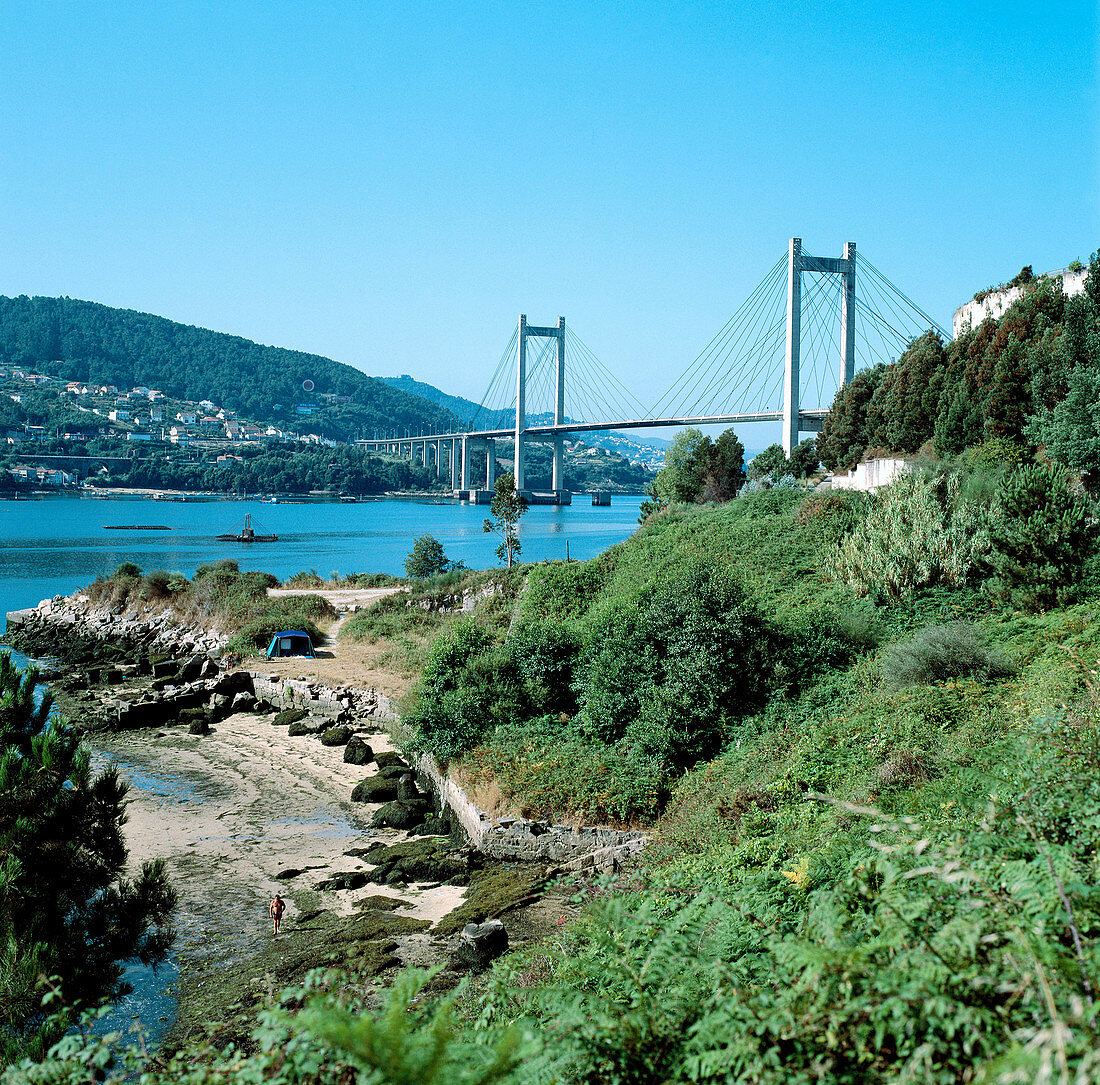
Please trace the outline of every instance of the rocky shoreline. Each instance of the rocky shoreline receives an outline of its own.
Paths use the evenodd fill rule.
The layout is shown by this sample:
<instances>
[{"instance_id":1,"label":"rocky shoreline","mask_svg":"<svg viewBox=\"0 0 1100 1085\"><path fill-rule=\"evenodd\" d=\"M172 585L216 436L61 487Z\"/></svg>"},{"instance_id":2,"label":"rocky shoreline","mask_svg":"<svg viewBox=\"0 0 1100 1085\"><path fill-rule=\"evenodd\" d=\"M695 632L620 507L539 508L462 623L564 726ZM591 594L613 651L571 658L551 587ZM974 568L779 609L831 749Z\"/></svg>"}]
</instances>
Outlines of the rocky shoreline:
<instances>
[{"instance_id":1,"label":"rocky shoreline","mask_svg":"<svg viewBox=\"0 0 1100 1085\"><path fill-rule=\"evenodd\" d=\"M305 679L245 670L217 654L217 639L154 616L99 615L80 594L10 616L5 641L34 659L45 659L55 704L88 738L98 755L116 762L137 781L184 781L176 787L132 785L127 835L132 862L162 856L181 891L179 1012L164 1044L167 1051L212 1029L217 1043L245 1038L258 1009L316 967L340 970L362 995L385 985L406 964L443 966L434 987L447 989L515 944L550 930L565 904L548 908L544 892L555 867L547 861L502 865L469 844L459 822L417 783L417 768L395 748L385 726L395 715L385 695L371 688L328 688ZM265 904L276 890L290 901L283 934L272 939Z\"/></svg>"}]
</instances>

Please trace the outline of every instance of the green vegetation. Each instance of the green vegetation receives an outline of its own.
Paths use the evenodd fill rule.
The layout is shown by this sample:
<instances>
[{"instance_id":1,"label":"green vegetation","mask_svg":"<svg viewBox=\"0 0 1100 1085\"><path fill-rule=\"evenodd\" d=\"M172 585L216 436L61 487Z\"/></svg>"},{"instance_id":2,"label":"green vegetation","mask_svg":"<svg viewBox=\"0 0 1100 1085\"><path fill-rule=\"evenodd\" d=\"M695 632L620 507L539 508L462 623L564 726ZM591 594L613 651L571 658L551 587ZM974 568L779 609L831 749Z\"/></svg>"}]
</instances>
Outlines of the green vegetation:
<instances>
[{"instance_id":1,"label":"green vegetation","mask_svg":"<svg viewBox=\"0 0 1100 1085\"><path fill-rule=\"evenodd\" d=\"M497 558L511 568L515 557L519 554L522 548L517 529L519 521L528 509L528 503L525 497L516 490L514 475L506 474L497 478L494 487L494 493L490 507L491 517L484 520L484 532L498 535L502 541L495 551Z\"/></svg>"},{"instance_id":2,"label":"green vegetation","mask_svg":"<svg viewBox=\"0 0 1100 1085\"><path fill-rule=\"evenodd\" d=\"M54 714L48 693L36 702L34 672L19 675L7 652L0 654L0 904L0 1058L6 1063L27 1054L38 1055L68 1027L74 1011L126 992L122 966L131 959L153 964L163 961L173 940L169 924L176 900L161 862L146 862L133 880L124 877L127 855L122 832L126 788L113 767L94 775L88 750L70 728ZM52 985L55 995L44 1005L42 996Z\"/></svg>"},{"instance_id":3,"label":"green vegetation","mask_svg":"<svg viewBox=\"0 0 1100 1085\"><path fill-rule=\"evenodd\" d=\"M270 598L267 589L278 586L278 580L269 574L260 572L241 572L235 560L227 559L199 566L191 582L180 573L154 572L144 575L133 563L124 563L108 578L98 578L86 590L92 601L125 607L160 599L180 618L233 634L229 649L250 654L267 646L273 634L286 629L299 629L308 633L315 644L323 643L324 636L317 623L336 618L335 610L322 596L306 594Z\"/></svg>"},{"instance_id":4,"label":"green vegetation","mask_svg":"<svg viewBox=\"0 0 1100 1085\"><path fill-rule=\"evenodd\" d=\"M436 576L447 571L452 564L445 554L442 544L432 535L422 535L415 540L412 549L405 559L404 565L407 576L418 579Z\"/></svg>"},{"instance_id":5,"label":"green vegetation","mask_svg":"<svg viewBox=\"0 0 1100 1085\"><path fill-rule=\"evenodd\" d=\"M1031 450L1038 444L1070 470L1086 472L1089 485L1100 483L1100 445L1096 436L1100 359L1100 264L1094 252L1084 294L1064 298L1060 280L1034 277L1027 267L1009 285L1023 286L1024 293L999 320L988 319L946 344L932 331L914 340L896 363L859 372L838 394L817 443L821 461L830 470L849 469L874 450L915 454L930 442L939 456L952 456L994 438Z\"/></svg>"},{"instance_id":6,"label":"green vegetation","mask_svg":"<svg viewBox=\"0 0 1100 1085\"><path fill-rule=\"evenodd\" d=\"M665 453L665 465L646 489L648 500L641 505L640 521L675 502L691 502L728 501L735 495L745 479L743 446L732 429L728 429L714 442L699 430L690 427L680 431Z\"/></svg>"}]
</instances>

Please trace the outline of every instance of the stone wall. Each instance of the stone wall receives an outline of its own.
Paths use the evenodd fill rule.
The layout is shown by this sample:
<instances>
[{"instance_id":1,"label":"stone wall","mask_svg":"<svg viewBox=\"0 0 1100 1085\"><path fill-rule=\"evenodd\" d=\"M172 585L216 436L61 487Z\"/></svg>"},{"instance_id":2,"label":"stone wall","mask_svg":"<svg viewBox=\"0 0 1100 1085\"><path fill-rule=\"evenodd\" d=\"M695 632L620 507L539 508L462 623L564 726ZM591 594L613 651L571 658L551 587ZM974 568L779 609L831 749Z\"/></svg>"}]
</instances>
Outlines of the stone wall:
<instances>
[{"instance_id":1,"label":"stone wall","mask_svg":"<svg viewBox=\"0 0 1100 1085\"><path fill-rule=\"evenodd\" d=\"M987 318L999 319L1013 303L1023 296L1028 287L1016 286L992 291L982 299L968 302L956 310L953 319L953 334L956 338L968 327L976 327ZM1088 272L1088 267L1075 271L1064 269L1048 273L1045 277L1061 279L1063 292L1067 297L1083 292Z\"/></svg>"},{"instance_id":2,"label":"stone wall","mask_svg":"<svg viewBox=\"0 0 1100 1085\"><path fill-rule=\"evenodd\" d=\"M507 818L493 819L473 803L462 788L443 770L432 755L424 754L417 763L418 771L424 782L455 817L471 845L494 859L537 860L554 863L569 869L615 872L621 863L645 847L648 838L642 833L596 827L574 828L523 819Z\"/></svg>"}]
</instances>

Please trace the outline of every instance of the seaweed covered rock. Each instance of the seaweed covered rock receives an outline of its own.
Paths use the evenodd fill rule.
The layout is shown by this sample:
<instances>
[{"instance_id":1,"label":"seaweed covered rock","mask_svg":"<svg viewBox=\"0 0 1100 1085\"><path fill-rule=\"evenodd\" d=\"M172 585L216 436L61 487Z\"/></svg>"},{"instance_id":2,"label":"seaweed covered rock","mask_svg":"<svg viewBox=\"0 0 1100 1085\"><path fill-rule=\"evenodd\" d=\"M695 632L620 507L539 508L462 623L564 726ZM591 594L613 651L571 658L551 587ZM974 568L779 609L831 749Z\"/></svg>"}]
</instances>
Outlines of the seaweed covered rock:
<instances>
[{"instance_id":1,"label":"seaweed covered rock","mask_svg":"<svg viewBox=\"0 0 1100 1085\"><path fill-rule=\"evenodd\" d=\"M345 725L337 725L326 729L321 736L321 741L323 745L332 747L346 745L352 737L352 733L351 729Z\"/></svg>"},{"instance_id":2,"label":"seaweed covered rock","mask_svg":"<svg viewBox=\"0 0 1100 1085\"><path fill-rule=\"evenodd\" d=\"M470 865L468 855L454 852L448 848L445 841L433 840L414 840L392 845L376 845L362 853L363 860L376 868L370 874L370 881L379 884L390 884L400 881L448 882L467 877Z\"/></svg>"},{"instance_id":3,"label":"seaweed covered rock","mask_svg":"<svg viewBox=\"0 0 1100 1085\"><path fill-rule=\"evenodd\" d=\"M393 801L398 798L397 787L397 782L377 776L373 776L360 781L353 790L351 797L353 802L380 803Z\"/></svg>"},{"instance_id":4,"label":"seaweed covered rock","mask_svg":"<svg viewBox=\"0 0 1100 1085\"><path fill-rule=\"evenodd\" d=\"M366 765L371 763L375 756L372 748L364 739L354 734L345 747L343 761L347 763L358 765Z\"/></svg>"},{"instance_id":5,"label":"seaweed covered rock","mask_svg":"<svg viewBox=\"0 0 1100 1085\"><path fill-rule=\"evenodd\" d=\"M271 720L272 726L287 726L306 717L309 714L303 709L284 709L276 714Z\"/></svg>"},{"instance_id":6,"label":"seaweed covered rock","mask_svg":"<svg viewBox=\"0 0 1100 1085\"><path fill-rule=\"evenodd\" d=\"M316 734L324 724L318 724L308 717L302 719L296 720L289 725L288 732L288 737L296 737Z\"/></svg>"},{"instance_id":7,"label":"seaweed covered rock","mask_svg":"<svg viewBox=\"0 0 1100 1085\"><path fill-rule=\"evenodd\" d=\"M410 767L401 755L395 751L384 751L375 754L375 760L380 770L396 768L406 772L410 771Z\"/></svg>"},{"instance_id":8,"label":"seaweed covered rock","mask_svg":"<svg viewBox=\"0 0 1100 1085\"><path fill-rule=\"evenodd\" d=\"M492 961L508 950L508 936L503 924L499 919L491 919L481 923L468 923L458 937L452 950L452 958L455 964L475 972L480 972L486 969Z\"/></svg>"},{"instance_id":9,"label":"seaweed covered rock","mask_svg":"<svg viewBox=\"0 0 1100 1085\"><path fill-rule=\"evenodd\" d=\"M407 830L423 823L429 811L428 802L422 798L416 798L410 801L397 800L387 803L378 809L372 817L371 828L391 828L401 830Z\"/></svg>"}]
</instances>

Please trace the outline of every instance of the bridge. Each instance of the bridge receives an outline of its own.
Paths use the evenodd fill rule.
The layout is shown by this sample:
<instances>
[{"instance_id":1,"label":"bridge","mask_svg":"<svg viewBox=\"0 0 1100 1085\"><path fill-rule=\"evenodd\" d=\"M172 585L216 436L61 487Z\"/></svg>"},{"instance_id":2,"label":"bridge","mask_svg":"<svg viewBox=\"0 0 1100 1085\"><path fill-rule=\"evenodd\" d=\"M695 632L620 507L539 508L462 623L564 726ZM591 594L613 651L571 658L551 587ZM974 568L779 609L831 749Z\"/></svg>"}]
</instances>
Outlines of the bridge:
<instances>
[{"instance_id":1,"label":"bridge","mask_svg":"<svg viewBox=\"0 0 1100 1085\"><path fill-rule=\"evenodd\" d=\"M787 254L779 258L741 306L662 396L648 408L567 328L564 316L554 326L532 326L522 314L477 411L460 432L378 435L359 444L369 449L417 459L443 477L445 463L455 495L484 503L490 500L496 473L496 440L511 439L515 486L536 503L570 503L572 494L563 485L564 443L568 436L594 432L780 422L783 447L788 456L802 434L819 432L835 393L865 366L896 359L916 335L932 328L948 340L951 336L862 255L858 262L861 291L857 296L857 255L855 242L846 243L839 258L806 254L800 238L790 238ZM526 488L526 446L535 441L553 445L551 491L537 494ZM570 411L566 411L566 347L571 358Z\"/></svg>"}]
</instances>

